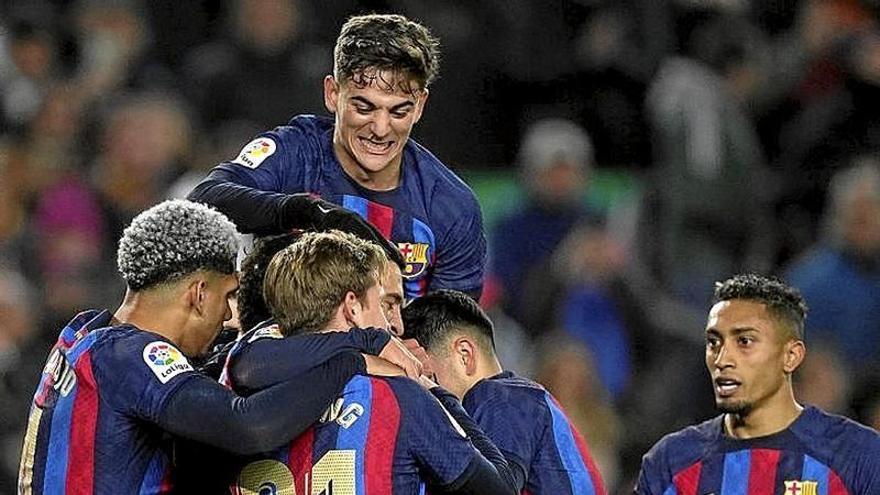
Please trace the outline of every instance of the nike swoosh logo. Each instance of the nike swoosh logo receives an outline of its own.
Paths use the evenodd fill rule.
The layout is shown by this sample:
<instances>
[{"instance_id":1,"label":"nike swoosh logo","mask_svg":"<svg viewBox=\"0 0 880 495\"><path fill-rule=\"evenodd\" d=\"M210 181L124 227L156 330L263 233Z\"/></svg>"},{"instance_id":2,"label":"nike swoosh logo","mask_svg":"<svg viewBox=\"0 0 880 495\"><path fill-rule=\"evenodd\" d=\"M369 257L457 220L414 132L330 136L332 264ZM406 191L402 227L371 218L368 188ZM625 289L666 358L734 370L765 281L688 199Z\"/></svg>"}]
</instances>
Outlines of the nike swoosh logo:
<instances>
[{"instance_id":1,"label":"nike swoosh logo","mask_svg":"<svg viewBox=\"0 0 880 495\"><path fill-rule=\"evenodd\" d=\"M318 209L323 213L326 214L334 210L332 209L334 208L328 208L321 205L318 205Z\"/></svg>"}]
</instances>

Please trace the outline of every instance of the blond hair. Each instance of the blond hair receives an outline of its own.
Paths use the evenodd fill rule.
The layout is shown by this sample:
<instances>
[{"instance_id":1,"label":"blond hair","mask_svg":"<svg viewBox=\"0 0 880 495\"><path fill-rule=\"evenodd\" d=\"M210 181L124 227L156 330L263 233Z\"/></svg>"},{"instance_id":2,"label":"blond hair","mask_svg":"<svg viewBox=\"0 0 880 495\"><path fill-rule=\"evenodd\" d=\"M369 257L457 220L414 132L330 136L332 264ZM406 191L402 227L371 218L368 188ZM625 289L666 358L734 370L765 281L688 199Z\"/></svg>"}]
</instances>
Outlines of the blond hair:
<instances>
[{"instance_id":1,"label":"blond hair","mask_svg":"<svg viewBox=\"0 0 880 495\"><path fill-rule=\"evenodd\" d=\"M305 234L296 242L276 254L269 264L263 283L263 290L266 303L272 315L276 319L285 335L304 332L321 330L331 319L348 292L353 292L359 300L364 301L367 290L380 281L381 273L385 270L386 260L384 253L378 245L343 232L334 230L327 232L310 232Z\"/></svg>"}]
</instances>

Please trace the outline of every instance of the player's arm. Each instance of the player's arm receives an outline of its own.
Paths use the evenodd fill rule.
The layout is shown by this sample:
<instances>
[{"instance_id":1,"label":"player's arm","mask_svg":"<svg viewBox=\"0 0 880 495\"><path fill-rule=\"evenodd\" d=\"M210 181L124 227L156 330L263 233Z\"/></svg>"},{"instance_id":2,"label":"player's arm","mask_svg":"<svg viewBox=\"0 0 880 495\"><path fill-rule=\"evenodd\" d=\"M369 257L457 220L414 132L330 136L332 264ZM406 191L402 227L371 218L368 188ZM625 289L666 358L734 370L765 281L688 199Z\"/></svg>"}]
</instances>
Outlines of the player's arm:
<instances>
[{"instance_id":1,"label":"player's arm","mask_svg":"<svg viewBox=\"0 0 880 495\"><path fill-rule=\"evenodd\" d=\"M666 487L672 481L667 479L662 474L660 466L663 453L660 443L643 456L637 482L635 487L633 493L637 495L659 495L663 494Z\"/></svg>"},{"instance_id":2,"label":"player's arm","mask_svg":"<svg viewBox=\"0 0 880 495\"><path fill-rule=\"evenodd\" d=\"M304 334L279 339L265 338L251 343L230 365L229 371L236 390L260 390L277 384L294 376L298 376L319 365L344 354L361 353L380 357L404 369L411 376L417 376L421 365L418 360L406 351L405 347L387 332L370 328L366 329L353 328L348 332L333 332Z\"/></svg>"},{"instance_id":3,"label":"player's arm","mask_svg":"<svg viewBox=\"0 0 880 495\"><path fill-rule=\"evenodd\" d=\"M170 433L242 455L248 455L271 450L295 438L316 421L349 379L356 374L366 372L363 357L358 354L345 354L292 379L281 382L245 398L236 395L208 377L193 372L169 397L153 419L156 424Z\"/></svg>"},{"instance_id":4,"label":"player's arm","mask_svg":"<svg viewBox=\"0 0 880 495\"><path fill-rule=\"evenodd\" d=\"M520 493L525 485L526 472L517 463L508 463L505 457L497 447L472 419L463 408L456 397L441 387L431 387L431 392L462 428L479 453L461 476L445 489L454 493L471 494L494 493Z\"/></svg>"},{"instance_id":5,"label":"player's arm","mask_svg":"<svg viewBox=\"0 0 880 495\"><path fill-rule=\"evenodd\" d=\"M456 205L456 209L447 215L455 219L441 240L436 258L437 264L432 275L429 291L441 289L452 289L464 292L478 301L481 295L487 255L487 250L480 206L472 195L461 205Z\"/></svg>"}]
</instances>

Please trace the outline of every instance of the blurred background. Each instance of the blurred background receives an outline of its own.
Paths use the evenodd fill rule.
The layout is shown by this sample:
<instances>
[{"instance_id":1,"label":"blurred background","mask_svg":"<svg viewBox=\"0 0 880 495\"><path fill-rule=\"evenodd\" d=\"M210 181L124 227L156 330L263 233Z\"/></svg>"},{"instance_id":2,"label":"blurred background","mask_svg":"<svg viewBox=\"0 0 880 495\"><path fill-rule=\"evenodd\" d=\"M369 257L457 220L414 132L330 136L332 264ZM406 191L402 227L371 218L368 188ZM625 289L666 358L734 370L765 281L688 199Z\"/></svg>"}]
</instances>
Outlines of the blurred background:
<instances>
[{"instance_id":1,"label":"blurred background","mask_svg":"<svg viewBox=\"0 0 880 495\"><path fill-rule=\"evenodd\" d=\"M880 40L880 0L446 0L442 1L234 0L0 0L0 405L0 493L12 493L27 410L46 353L59 328L75 311L94 306L114 308L124 292L114 268L116 239L135 213L168 197L182 197L218 161L232 158L257 132L282 124L296 113L324 113L321 80L332 69L332 46L343 20L355 13L398 12L425 23L441 38L443 59L425 114L413 135L470 183L481 200L490 246L490 272L482 302L495 319L503 364L543 383L557 396L587 438L612 493L630 493L641 455L665 433L713 416L712 397L703 362L703 330L714 281L748 270L780 276L802 290L811 309L807 325L808 359L796 378L800 400L880 427Z\"/></svg>"}]
</instances>

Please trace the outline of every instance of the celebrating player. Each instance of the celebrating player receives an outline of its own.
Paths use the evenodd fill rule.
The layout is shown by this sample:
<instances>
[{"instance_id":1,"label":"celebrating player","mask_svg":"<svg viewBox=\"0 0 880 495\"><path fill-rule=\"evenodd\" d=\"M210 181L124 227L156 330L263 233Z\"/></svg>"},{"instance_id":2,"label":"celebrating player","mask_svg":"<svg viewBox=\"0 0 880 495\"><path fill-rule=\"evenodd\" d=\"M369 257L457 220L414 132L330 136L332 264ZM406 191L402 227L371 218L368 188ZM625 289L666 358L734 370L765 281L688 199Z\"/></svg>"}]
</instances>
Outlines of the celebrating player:
<instances>
[{"instance_id":1,"label":"celebrating player","mask_svg":"<svg viewBox=\"0 0 880 495\"><path fill-rule=\"evenodd\" d=\"M92 310L79 314L62 331L49 356L33 402L21 459L19 493L68 493L73 494L164 493L170 488L167 468L169 464L167 432L244 455L274 448L299 434L310 425L353 374L366 371L361 354L346 354L318 369L300 368L248 398L238 397L209 378L194 371L187 359L205 351L231 312L228 300L239 285L234 268L238 245L235 227L225 216L203 205L177 200L162 203L138 215L124 233L118 247L118 267L128 287L123 303L115 312ZM354 334L366 350L388 344L387 333L363 330Z\"/></svg>"},{"instance_id":2,"label":"celebrating player","mask_svg":"<svg viewBox=\"0 0 880 495\"><path fill-rule=\"evenodd\" d=\"M279 491L295 486L295 493L320 493L324 490L347 493L417 494L423 480L428 480L454 493L514 493L506 462L498 452L472 424L453 396L438 387L432 389L434 397L412 380L361 375L351 379L334 405L329 408L322 419L289 446L249 463L241 470L237 484L238 493L257 493L261 488L274 487ZM382 302L383 290L380 280L387 261L378 246L337 231L328 233L309 233L274 257L266 273L264 289L267 304L278 323L273 333L265 329L247 333L231 353L226 374L233 387L259 390L261 377L249 371L259 365L247 349L262 342L264 346L281 341L284 335L348 330L352 327L388 327Z\"/></svg>"},{"instance_id":3,"label":"celebrating player","mask_svg":"<svg viewBox=\"0 0 880 495\"><path fill-rule=\"evenodd\" d=\"M428 289L453 288L478 296L481 290L486 250L480 210L472 190L432 154L409 137L413 127L420 118L428 97L428 87L438 72L438 42L425 27L398 15L354 16L345 23L336 42L333 74L324 78L324 101L334 119L305 115L296 116L286 125L262 134L246 145L234 160L219 165L190 193L190 199L212 204L231 217L243 232L262 234L282 233L292 228L326 230L330 219L335 225L329 226L380 242L383 237L395 242L394 256L403 256L406 293L411 297L424 294Z\"/></svg>"},{"instance_id":4,"label":"celebrating player","mask_svg":"<svg viewBox=\"0 0 880 495\"><path fill-rule=\"evenodd\" d=\"M636 493L642 495L719 493L810 495L860 495L877 494L880 487L880 434L847 419L798 404L793 394L792 376L807 354L803 339L806 303L796 290L778 281L754 275L739 275L717 284L706 327L706 363L714 390L716 406L723 414L711 420L665 436L644 456Z\"/></svg>"},{"instance_id":5,"label":"celebrating player","mask_svg":"<svg viewBox=\"0 0 880 495\"><path fill-rule=\"evenodd\" d=\"M416 299L404 308L403 317L406 336L414 338L427 350L429 359L426 365L433 369L438 383L460 398L465 409L505 456L516 476L518 488L532 494L561 494L584 495L605 493L603 483L581 436L569 421L554 398L540 385L501 368L494 349L493 324L476 302L468 296L457 291L443 290Z\"/></svg>"}]
</instances>

